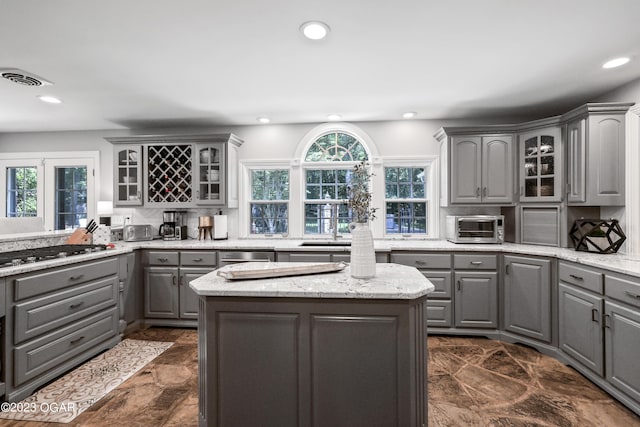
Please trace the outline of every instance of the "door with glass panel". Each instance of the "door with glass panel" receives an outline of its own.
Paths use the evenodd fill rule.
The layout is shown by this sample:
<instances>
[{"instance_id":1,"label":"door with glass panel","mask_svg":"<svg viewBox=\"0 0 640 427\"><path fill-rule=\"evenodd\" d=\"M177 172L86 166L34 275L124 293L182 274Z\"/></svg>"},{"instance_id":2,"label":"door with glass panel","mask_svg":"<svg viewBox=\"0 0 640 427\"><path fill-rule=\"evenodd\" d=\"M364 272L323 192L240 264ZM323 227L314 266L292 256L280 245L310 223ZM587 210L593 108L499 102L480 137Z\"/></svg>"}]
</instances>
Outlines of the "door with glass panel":
<instances>
[{"instance_id":1,"label":"door with glass panel","mask_svg":"<svg viewBox=\"0 0 640 427\"><path fill-rule=\"evenodd\" d=\"M524 133L519 135L520 162L520 201L560 201L562 197L561 190L562 180L561 133L560 128L554 127Z\"/></svg>"}]
</instances>

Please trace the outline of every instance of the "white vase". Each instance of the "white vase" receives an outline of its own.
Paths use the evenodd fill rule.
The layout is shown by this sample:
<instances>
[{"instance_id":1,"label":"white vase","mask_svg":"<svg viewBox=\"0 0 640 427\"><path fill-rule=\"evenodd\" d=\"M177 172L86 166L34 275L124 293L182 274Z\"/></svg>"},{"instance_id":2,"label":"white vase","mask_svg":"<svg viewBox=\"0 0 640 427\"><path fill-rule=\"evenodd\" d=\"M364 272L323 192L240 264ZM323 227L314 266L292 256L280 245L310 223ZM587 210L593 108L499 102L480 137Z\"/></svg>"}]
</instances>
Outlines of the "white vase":
<instances>
[{"instance_id":1,"label":"white vase","mask_svg":"<svg viewBox=\"0 0 640 427\"><path fill-rule=\"evenodd\" d=\"M375 277L376 262L374 246L372 234L370 229L368 223L351 223L349 226L351 231L352 239L351 246L350 273L352 277L363 279Z\"/></svg>"}]
</instances>

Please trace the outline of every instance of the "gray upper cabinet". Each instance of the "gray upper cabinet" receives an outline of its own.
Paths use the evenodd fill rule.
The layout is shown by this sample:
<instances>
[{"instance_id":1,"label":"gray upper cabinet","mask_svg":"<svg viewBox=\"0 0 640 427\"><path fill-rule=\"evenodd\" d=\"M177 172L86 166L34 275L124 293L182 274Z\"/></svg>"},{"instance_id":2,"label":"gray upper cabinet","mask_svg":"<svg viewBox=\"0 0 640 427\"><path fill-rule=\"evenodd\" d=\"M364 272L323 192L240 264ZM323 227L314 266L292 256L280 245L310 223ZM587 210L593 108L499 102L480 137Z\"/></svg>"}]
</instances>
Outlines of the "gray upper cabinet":
<instances>
[{"instance_id":1,"label":"gray upper cabinet","mask_svg":"<svg viewBox=\"0 0 640 427\"><path fill-rule=\"evenodd\" d=\"M232 134L199 134L195 135L147 135L124 137L110 137L106 139L115 145L115 171L116 181L114 193L115 202L122 205L143 204L147 207L162 208L185 208L210 205L217 206L238 207L238 156L237 151L243 141ZM135 168L131 163L130 147L137 147L143 154L138 153ZM134 172L138 174L136 178L131 178ZM126 160L121 166L121 158Z\"/></svg>"},{"instance_id":2,"label":"gray upper cabinet","mask_svg":"<svg viewBox=\"0 0 640 427\"><path fill-rule=\"evenodd\" d=\"M142 185L143 177L142 173L143 169L142 164L142 147L139 145L116 145L114 148L114 182L113 201L115 206L129 206L142 205Z\"/></svg>"},{"instance_id":3,"label":"gray upper cabinet","mask_svg":"<svg viewBox=\"0 0 640 427\"><path fill-rule=\"evenodd\" d=\"M504 259L505 270L504 281L504 329L508 331L536 339L547 343L551 342L551 261L547 259L506 255Z\"/></svg>"},{"instance_id":4,"label":"gray upper cabinet","mask_svg":"<svg viewBox=\"0 0 640 427\"><path fill-rule=\"evenodd\" d=\"M564 115L567 121L566 133L567 147L567 184L566 188L568 203L572 205L597 206L613 206L625 204L625 115L632 103L600 103L598 104L586 104Z\"/></svg>"},{"instance_id":5,"label":"gray upper cabinet","mask_svg":"<svg viewBox=\"0 0 640 427\"><path fill-rule=\"evenodd\" d=\"M519 147L520 201L525 202L557 202L562 200L562 157L561 128L557 126L552 126L547 128L525 131L519 134Z\"/></svg>"},{"instance_id":6,"label":"gray upper cabinet","mask_svg":"<svg viewBox=\"0 0 640 427\"><path fill-rule=\"evenodd\" d=\"M450 164L448 165L450 181L450 203L455 204L511 204L513 200L513 160L512 139L511 135L488 135L484 136L466 135L453 135L450 142Z\"/></svg>"}]
</instances>

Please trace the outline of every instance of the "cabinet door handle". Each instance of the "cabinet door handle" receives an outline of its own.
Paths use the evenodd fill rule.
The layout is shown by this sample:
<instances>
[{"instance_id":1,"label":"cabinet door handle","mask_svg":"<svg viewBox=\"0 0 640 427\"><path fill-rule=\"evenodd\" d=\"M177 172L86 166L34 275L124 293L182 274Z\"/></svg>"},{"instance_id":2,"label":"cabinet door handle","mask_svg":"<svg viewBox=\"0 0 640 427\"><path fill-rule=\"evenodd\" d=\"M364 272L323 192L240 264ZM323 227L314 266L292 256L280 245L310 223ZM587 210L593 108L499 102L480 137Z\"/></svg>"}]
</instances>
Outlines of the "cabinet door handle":
<instances>
[{"instance_id":1,"label":"cabinet door handle","mask_svg":"<svg viewBox=\"0 0 640 427\"><path fill-rule=\"evenodd\" d=\"M137 194L137 198L140 199L141 199L141 191L138 191Z\"/></svg>"},{"instance_id":2,"label":"cabinet door handle","mask_svg":"<svg viewBox=\"0 0 640 427\"><path fill-rule=\"evenodd\" d=\"M84 278L84 274L81 274L76 276L71 276L70 275L69 280L74 281L80 280L83 276Z\"/></svg>"},{"instance_id":3,"label":"cabinet door handle","mask_svg":"<svg viewBox=\"0 0 640 427\"><path fill-rule=\"evenodd\" d=\"M84 336L80 336L80 337L74 340L70 341L70 345L74 345L78 343L84 339L85 338Z\"/></svg>"},{"instance_id":4,"label":"cabinet door handle","mask_svg":"<svg viewBox=\"0 0 640 427\"><path fill-rule=\"evenodd\" d=\"M572 274L569 274L570 277L576 280L577 280L581 281L585 279L583 277Z\"/></svg>"},{"instance_id":5,"label":"cabinet door handle","mask_svg":"<svg viewBox=\"0 0 640 427\"><path fill-rule=\"evenodd\" d=\"M476 197L479 197L480 195L480 187L477 187L476 192Z\"/></svg>"},{"instance_id":6,"label":"cabinet door handle","mask_svg":"<svg viewBox=\"0 0 640 427\"><path fill-rule=\"evenodd\" d=\"M485 187L483 188L483 192L482 196L485 197L486 197L487 193L487 187Z\"/></svg>"},{"instance_id":7,"label":"cabinet door handle","mask_svg":"<svg viewBox=\"0 0 640 427\"><path fill-rule=\"evenodd\" d=\"M521 186L520 189L520 195L521 197L524 196L524 186Z\"/></svg>"},{"instance_id":8,"label":"cabinet door handle","mask_svg":"<svg viewBox=\"0 0 640 427\"><path fill-rule=\"evenodd\" d=\"M511 265L507 264L506 263L505 270L505 274L508 275L509 275L509 266Z\"/></svg>"},{"instance_id":9,"label":"cabinet door handle","mask_svg":"<svg viewBox=\"0 0 640 427\"><path fill-rule=\"evenodd\" d=\"M173 275L172 278L172 285L176 286L177 284L177 276Z\"/></svg>"},{"instance_id":10,"label":"cabinet door handle","mask_svg":"<svg viewBox=\"0 0 640 427\"><path fill-rule=\"evenodd\" d=\"M470 261L470 264L476 266L482 265L482 261Z\"/></svg>"},{"instance_id":11,"label":"cabinet door handle","mask_svg":"<svg viewBox=\"0 0 640 427\"><path fill-rule=\"evenodd\" d=\"M81 301L81 302L73 304L72 303L69 307L69 309L74 309L79 307L84 304L84 301Z\"/></svg>"},{"instance_id":12,"label":"cabinet door handle","mask_svg":"<svg viewBox=\"0 0 640 427\"><path fill-rule=\"evenodd\" d=\"M604 327L607 328L611 328L610 319L610 315L608 314L607 313L604 317Z\"/></svg>"},{"instance_id":13,"label":"cabinet door handle","mask_svg":"<svg viewBox=\"0 0 640 427\"><path fill-rule=\"evenodd\" d=\"M625 291L625 294L633 298L640 299L640 295L632 293L633 292Z\"/></svg>"},{"instance_id":14,"label":"cabinet door handle","mask_svg":"<svg viewBox=\"0 0 640 427\"><path fill-rule=\"evenodd\" d=\"M459 279L457 282L457 290L460 291L461 289L461 283Z\"/></svg>"},{"instance_id":15,"label":"cabinet door handle","mask_svg":"<svg viewBox=\"0 0 640 427\"><path fill-rule=\"evenodd\" d=\"M597 322L599 322L598 309L594 308L593 308L591 312L592 316L592 321Z\"/></svg>"}]
</instances>

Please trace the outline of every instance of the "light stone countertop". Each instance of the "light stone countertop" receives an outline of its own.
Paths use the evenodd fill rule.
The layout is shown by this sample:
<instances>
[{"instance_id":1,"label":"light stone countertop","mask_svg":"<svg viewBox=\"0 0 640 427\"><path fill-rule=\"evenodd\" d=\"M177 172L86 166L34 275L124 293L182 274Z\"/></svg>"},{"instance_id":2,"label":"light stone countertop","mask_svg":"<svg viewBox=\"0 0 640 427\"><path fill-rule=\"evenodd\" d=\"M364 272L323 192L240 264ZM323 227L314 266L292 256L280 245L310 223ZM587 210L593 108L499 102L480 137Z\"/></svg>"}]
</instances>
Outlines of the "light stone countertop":
<instances>
[{"instance_id":1,"label":"light stone countertop","mask_svg":"<svg viewBox=\"0 0 640 427\"><path fill-rule=\"evenodd\" d=\"M316 263L275 262L270 264L252 262L226 266L191 281L189 285L200 296L251 297L284 297L317 298L374 299L399 299L404 300L415 299L433 292L435 286L415 268L397 264L377 264L375 277L368 279L356 279L351 277L348 265L344 270L336 272L260 279L236 280L228 280L217 275L217 271L238 271L276 267L300 266L306 264L312 265Z\"/></svg>"},{"instance_id":2,"label":"light stone countertop","mask_svg":"<svg viewBox=\"0 0 640 427\"><path fill-rule=\"evenodd\" d=\"M253 251L298 252L344 252L349 253L349 246L299 246L304 240L296 239L259 239L203 240L190 239L181 241L168 241L158 240L138 242L115 242L115 248L107 251L81 255L12 267L0 267L0 277L24 273L126 253L141 249L149 249L175 251L186 250ZM382 252L400 251L447 252L477 252L506 253L533 256L551 257L601 269L640 277L640 257L634 257L623 254L615 254L605 255L576 251L572 249L533 245L525 245L508 243L500 244L456 244L443 240L374 240L375 251Z\"/></svg>"}]
</instances>

